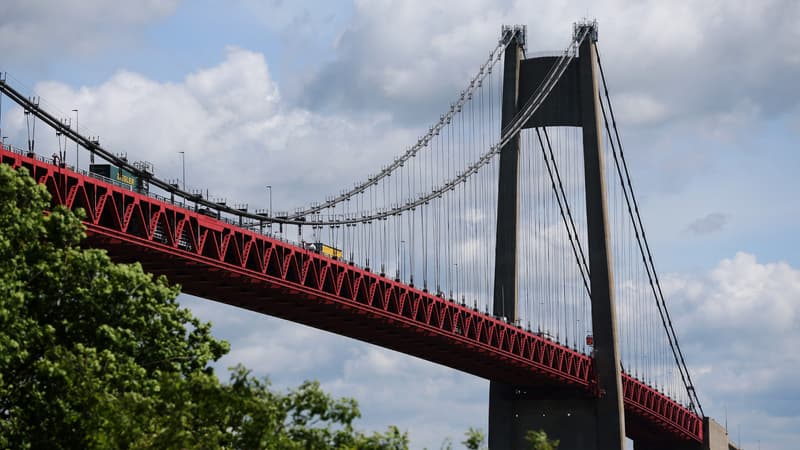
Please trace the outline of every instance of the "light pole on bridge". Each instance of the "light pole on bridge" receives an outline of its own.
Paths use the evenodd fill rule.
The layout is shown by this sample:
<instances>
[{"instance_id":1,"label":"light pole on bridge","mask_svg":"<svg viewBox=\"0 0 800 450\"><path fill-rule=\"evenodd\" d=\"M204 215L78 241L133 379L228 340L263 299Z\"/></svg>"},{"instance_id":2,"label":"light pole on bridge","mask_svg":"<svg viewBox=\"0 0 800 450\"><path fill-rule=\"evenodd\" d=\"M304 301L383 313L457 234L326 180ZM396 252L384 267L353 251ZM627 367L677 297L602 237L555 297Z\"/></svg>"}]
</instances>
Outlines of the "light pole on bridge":
<instances>
[{"instance_id":1,"label":"light pole on bridge","mask_svg":"<svg viewBox=\"0 0 800 450\"><path fill-rule=\"evenodd\" d=\"M266 188L268 190L269 194L269 216L272 217L272 185L267 185Z\"/></svg>"},{"instance_id":2,"label":"light pole on bridge","mask_svg":"<svg viewBox=\"0 0 800 450\"><path fill-rule=\"evenodd\" d=\"M266 188L268 190L269 194L269 216L271 220L273 212L272 207L272 185L267 185ZM268 225L269 226L270 234L272 230L272 222L270 221Z\"/></svg>"},{"instance_id":3,"label":"light pole on bridge","mask_svg":"<svg viewBox=\"0 0 800 450\"><path fill-rule=\"evenodd\" d=\"M186 191L185 172L185 153L184 151L180 151L177 153L181 154L182 162L182 188L185 192Z\"/></svg>"},{"instance_id":4,"label":"light pole on bridge","mask_svg":"<svg viewBox=\"0 0 800 450\"><path fill-rule=\"evenodd\" d=\"M451 295L452 299L456 301L460 291L459 280L458 267L458 263L453 263L454 267L455 285L455 296Z\"/></svg>"},{"instance_id":5,"label":"light pole on bridge","mask_svg":"<svg viewBox=\"0 0 800 450\"><path fill-rule=\"evenodd\" d=\"M79 111L77 108L72 110L72 112L75 112L76 118L76 127L75 131L77 135L79 132ZM75 169L78 170L79 168L79 143L77 139L76 140L76 162Z\"/></svg>"},{"instance_id":6,"label":"light pole on bridge","mask_svg":"<svg viewBox=\"0 0 800 450\"><path fill-rule=\"evenodd\" d=\"M401 260L400 271L400 275L399 277L402 281L403 279L405 267L405 240L401 240L400 243Z\"/></svg>"}]
</instances>

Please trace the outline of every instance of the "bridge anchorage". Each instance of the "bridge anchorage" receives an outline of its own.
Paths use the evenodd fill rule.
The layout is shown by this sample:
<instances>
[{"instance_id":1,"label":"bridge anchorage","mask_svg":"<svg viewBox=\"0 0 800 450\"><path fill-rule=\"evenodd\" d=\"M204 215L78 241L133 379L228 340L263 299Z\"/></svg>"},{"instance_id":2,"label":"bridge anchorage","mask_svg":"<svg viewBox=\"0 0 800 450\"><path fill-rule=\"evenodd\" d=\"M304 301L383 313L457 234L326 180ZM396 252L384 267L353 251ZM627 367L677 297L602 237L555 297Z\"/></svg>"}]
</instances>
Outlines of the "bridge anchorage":
<instances>
[{"instance_id":1,"label":"bridge anchorage","mask_svg":"<svg viewBox=\"0 0 800 450\"><path fill-rule=\"evenodd\" d=\"M490 380L489 443L492 450L523 449L528 430L543 430L561 442L561 449L623 449L625 436L633 440L635 449L729 449L725 430L703 414L670 317L647 240L601 64L596 22L577 23L567 49L555 56L525 58L525 27L503 27L499 42L459 96L420 139L379 171L337 194L288 214L256 209L210 200L207 189L159 177L151 165L131 163L40 107L39 101L22 94L5 75L0 76L0 92L21 107L28 122L28 146L25 150L3 143L0 148L1 163L24 168L51 192L54 203L85 211L89 244L106 249L118 262L138 261L148 270L181 284L186 293L327 330L451 367ZM34 146L36 119L56 130L59 158L41 157ZM83 169L65 164L66 140L72 140L102 162Z\"/></svg>"}]
</instances>

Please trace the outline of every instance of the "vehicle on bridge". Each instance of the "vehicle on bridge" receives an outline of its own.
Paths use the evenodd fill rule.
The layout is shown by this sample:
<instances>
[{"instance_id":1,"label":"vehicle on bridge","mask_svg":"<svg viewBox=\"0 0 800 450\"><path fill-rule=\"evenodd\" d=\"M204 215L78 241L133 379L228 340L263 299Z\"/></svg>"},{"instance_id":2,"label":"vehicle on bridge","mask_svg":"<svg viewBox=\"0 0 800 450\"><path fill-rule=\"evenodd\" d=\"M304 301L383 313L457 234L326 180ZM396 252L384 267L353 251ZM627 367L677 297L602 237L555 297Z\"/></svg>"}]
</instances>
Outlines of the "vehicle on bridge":
<instances>
[{"instance_id":1,"label":"vehicle on bridge","mask_svg":"<svg viewBox=\"0 0 800 450\"><path fill-rule=\"evenodd\" d=\"M90 164L89 171L93 175L101 177L113 183L141 193L147 193L148 189L147 185L142 178L123 168L107 163L105 164Z\"/></svg>"},{"instance_id":2,"label":"vehicle on bridge","mask_svg":"<svg viewBox=\"0 0 800 450\"><path fill-rule=\"evenodd\" d=\"M342 250L320 242L316 242L312 243L308 243L305 245L307 249L331 258L334 259L341 260L343 256Z\"/></svg>"}]
</instances>

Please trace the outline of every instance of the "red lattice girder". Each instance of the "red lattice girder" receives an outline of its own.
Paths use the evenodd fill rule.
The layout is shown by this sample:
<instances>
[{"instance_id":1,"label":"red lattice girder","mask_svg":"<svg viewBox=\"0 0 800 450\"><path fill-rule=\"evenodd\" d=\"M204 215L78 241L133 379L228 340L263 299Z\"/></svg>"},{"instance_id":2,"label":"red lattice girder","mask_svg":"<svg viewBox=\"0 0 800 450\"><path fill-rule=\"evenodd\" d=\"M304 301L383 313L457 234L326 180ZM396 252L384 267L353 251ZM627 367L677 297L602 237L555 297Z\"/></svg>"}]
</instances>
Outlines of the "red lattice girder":
<instances>
[{"instance_id":1,"label":"red lattice girder","mask_svg":"<svg viewBox=\"0 0 800 450\"><path fill-rule=\"evenodd\" d=\"M25 166L39 182L48 187L55 201L71 208L81 207L88 211L85 222L90 244L104 248L118 261L139 261L148 271L167 275L171 281L181 283L184 292L290 320L358 339L432 361L488 379L523 385L572 386L592 395L595 391L590 357L552 341L472 309L360 268L201 214L169 201L150 197L0 147L2 162L16 167ZM623 386L626 417L647 430L647 434L669 440L702 440L702 419L650 386L624 375ZM629 435L641 430L630 429Z\"/></svg>"}]
</instances>

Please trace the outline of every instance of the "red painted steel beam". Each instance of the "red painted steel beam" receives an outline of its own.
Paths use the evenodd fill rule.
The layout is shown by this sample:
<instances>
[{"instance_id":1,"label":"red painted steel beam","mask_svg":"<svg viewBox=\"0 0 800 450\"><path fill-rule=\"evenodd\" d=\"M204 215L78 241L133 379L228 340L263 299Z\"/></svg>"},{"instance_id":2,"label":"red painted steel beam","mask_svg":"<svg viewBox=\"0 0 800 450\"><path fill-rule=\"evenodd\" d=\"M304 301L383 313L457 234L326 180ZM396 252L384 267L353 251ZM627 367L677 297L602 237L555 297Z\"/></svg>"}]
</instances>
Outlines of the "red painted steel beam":
<instances>
[{"instance_id":1,"label":"red painted steel beam","mask_svg":"<svg viewBox=\"0 0 800 450\"><path fill-rule=\"evenodd\" d=\"M181 284L183 292L304 324L392 349L489 379L524 385L552 385L574 387L577 396L596 394L591 358L574 350L480 312L360 268L199 213L183 205L139 193L118 185L1 147L2 162L16 167L25 166L34 178L49 189L55 203L86 210L87 244L106 249L115 261L139 262L147 269ZM646 384L623 375L624 402L631 435L640 433L672 440L702 441L702 418Z\"/></svg>"}]
</instances>

